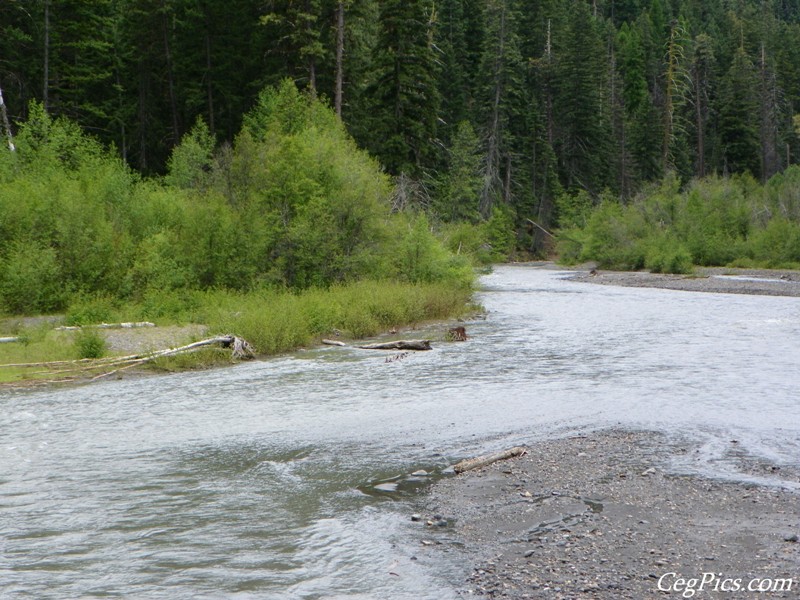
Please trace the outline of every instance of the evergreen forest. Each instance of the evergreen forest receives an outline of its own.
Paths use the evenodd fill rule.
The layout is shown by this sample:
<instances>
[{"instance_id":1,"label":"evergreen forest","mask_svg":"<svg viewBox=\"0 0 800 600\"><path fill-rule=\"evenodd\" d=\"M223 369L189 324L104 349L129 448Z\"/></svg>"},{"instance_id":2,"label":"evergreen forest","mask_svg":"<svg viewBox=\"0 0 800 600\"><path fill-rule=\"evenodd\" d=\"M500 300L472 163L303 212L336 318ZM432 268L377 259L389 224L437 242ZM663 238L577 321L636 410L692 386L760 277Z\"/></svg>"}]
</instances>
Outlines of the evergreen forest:
<instances>
[{"instance_id":1,"label":"evergreen forest","mask_svg":"<svg viewBox=\"0 0 800 600\"><path fill-rule=\"evenodd\" d=\"M216 288L249 289L262 284L302 289L385 275L410 281L464 280L468 255L491 261L514 254L543 257L557 251L568 261L594 260L605 266L686 272L694 264L797 265L800 251L800 0L94 0L4 0L0 5L0 86L6 118L0 164L0 295L7 311L59 310L77 293L110 293L133 297L148 289Z\"/></svg>"}]
</instances>

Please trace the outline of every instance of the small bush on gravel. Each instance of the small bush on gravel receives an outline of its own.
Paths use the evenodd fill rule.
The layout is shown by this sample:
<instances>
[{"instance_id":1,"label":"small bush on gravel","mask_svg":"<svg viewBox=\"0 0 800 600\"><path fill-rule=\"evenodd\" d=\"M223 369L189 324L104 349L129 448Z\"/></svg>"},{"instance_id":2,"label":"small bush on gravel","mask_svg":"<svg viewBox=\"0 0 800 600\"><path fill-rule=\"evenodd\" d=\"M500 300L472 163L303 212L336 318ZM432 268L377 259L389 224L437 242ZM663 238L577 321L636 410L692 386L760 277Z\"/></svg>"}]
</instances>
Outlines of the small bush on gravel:
<instances>
[{"instance_id":1,"label":"small bush on gravel","mask_svg":"<svg viewBox=\"0 0 800 600\"><path fill-rule=\"evenodd\" d=\"M81 359L93 359L102 358L105 354L107 349L104 337L97 331L93 329L82 329L75 335L75 346L77 350L78 357Z\"/></svg>"}]
</instances>

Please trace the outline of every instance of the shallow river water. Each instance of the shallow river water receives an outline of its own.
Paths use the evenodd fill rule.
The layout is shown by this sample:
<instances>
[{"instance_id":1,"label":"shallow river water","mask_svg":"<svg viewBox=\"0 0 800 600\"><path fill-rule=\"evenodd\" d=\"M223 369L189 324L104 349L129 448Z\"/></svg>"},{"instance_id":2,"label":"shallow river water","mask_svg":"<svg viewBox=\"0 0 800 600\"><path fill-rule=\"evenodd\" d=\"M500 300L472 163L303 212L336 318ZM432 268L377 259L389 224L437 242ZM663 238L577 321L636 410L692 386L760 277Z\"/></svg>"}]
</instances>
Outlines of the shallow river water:
<instances>
[{"instance_id":1,"label":"shallow river water","mask_svg":"<svg viewBox=\"0 0 800 600\"><path fill-rule=\"evenodd\" d=\"M117 381L46 391L0 392L0 598L334 598L451 599L462 567L455 556L451 564L429 564L419 551L421 528L408 519L429 478L408 474L421 469L435 474L460 458L573 431L612 426L647 428L695 441L700 452L674 469L720 477L758 479L740 473L724 452L733 437L752 456L795 466L800 462L800 399L797 370L800 357L800 300L794 298L692 293L653 289L605 287L566 281L567 273L533 267L502 266L483 278L478 299L487 310L487 319L465 324L472 338L466 343L436 343L434 350L386 363L387 354L339 348L324 348L213 371Z\"/></svg>"}]
</instances>

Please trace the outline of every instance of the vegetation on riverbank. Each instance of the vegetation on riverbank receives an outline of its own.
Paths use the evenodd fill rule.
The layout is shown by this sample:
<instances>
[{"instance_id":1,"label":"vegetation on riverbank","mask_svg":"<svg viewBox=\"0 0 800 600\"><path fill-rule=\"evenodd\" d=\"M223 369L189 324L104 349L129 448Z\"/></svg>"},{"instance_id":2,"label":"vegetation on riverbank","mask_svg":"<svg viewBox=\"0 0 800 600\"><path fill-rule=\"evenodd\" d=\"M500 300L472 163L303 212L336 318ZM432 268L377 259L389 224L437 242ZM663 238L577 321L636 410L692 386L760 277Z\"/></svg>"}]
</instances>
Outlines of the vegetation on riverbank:
<instances>
[{"instance_id":1,"label":"vegetation on riverbank","mask_svg":"<svg viewBox=\"0 0 800 600\"><path fill-rule=\"evenodd\" d=\"M104 322L151 321L161 324L194 323L204 324L210 333L231 333L249 341L259 354L275 354L304 346L336 329L354 337L369 336L390 328L459 315L469 301L477 263L494 257L483 239L503 239L491 225L454 227L439 236L423 212L396 206L396 191L373 159L357 148L329 107L289 83L263 92L233 145L218 147L201 121L174 151L165 178L142 179L66 119L52 120L40 106L18 133L16 152L0 152L0 312L9 315L65 314L65 324L85 326ZM100 357L107 351L99 335L55 331L44 326L21 332L23 343L0 345L0 363L33 362Z\"/></svg>"},{"instance_id":2,"label":"vegetation on riverbank","mask_svg":"<svg viewBox=\"0 0 800 600\"><path fill-rule=\"evenodd\" d=\"M683 188L675 177L667 178L659 185L647 190L628 203L608 197L595 208L587 196L579 194L563 205L561 219L565 226L559 233L558 252L562 261L569 264L594 260L600 268L622 270L648 269L655 272L690 273L694 265L800 269L800 167L793 166L761 185L749 176L715 177L696 180Z\"/></svg>"},{"instance_id":3,"label":"vegetation on riverbank","mask_svg":"<svg viewBox=\"0 0 800 600\"><path fill-rule=\"evenodd\" d=\"M345 339L369 337L391 329L418 325L428 321L451 319L476 311L470 304L471 286L456 286L446 283L421 283L415 284L380 281L362 281L351 284L298 292L267 290L235 292L217 290L187 292L181 296L163 297L163 313L156 321L159 325L204 323L204 335L234 333L250 342L257 354L264 356L279 354L318 343L321 338L339 335ZM76 361L131 353L130 347L103 351L104 340L109 331L86 328L75 332L56 329L57 321L47 321L26 326L23 321L8 320L2 333L21 337L20 342L0 344L0 365L33 365L12 367L0 366L0 383L42 380L87 378L103 371L103 362ZM136 321L153 308L149 305L119 304L106 298L87 301L66 314L66 322ZM188 355L160 358L149 366L162 370L179 370L231 363L230 352L212 348ZM172 339L171 346L197 341L199 331L191 330L189 337ZM152 329L127 330L132 337L139 335L145 339ZM145 347L143 351L160 350L159 345ZM41 364L56 361L62 364Z\"/></svg>"}]
</instances>

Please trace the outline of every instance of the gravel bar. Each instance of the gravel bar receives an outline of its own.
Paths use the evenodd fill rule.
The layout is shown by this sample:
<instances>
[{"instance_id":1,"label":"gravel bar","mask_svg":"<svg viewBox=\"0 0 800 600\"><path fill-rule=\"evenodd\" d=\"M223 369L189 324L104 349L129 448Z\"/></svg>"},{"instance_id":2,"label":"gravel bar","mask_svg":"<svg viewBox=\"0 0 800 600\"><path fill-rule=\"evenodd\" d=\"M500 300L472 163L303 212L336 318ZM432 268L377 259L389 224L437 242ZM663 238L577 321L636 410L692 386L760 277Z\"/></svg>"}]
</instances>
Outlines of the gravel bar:
<instances>
[{"instance_id":1,"label":"gravel bar","mask_svg":"<svg viewBox=\"0 0 800 600\"><path fill-rule=\"evenodd\" d=\"M470 574L457 585L461 597L525 599L639 599L674 597L715 598L800 598L800 495L785 485L790 481L797 490L800 474L794 470L756 462L742 467L762 477L774 477L774 487L669 474L669 457L697 451L690 443L667 441L661 433L611 430L530 444L527 455L438 481L432 488L425 508L448 523L425 552L462 553ZM770 586L769 591L748 592L745 588L753 582L758 586ZM740 592L723 591L738 584ZM699 589L703 577L709 580Z\"/></svg>"}]
</instances>

